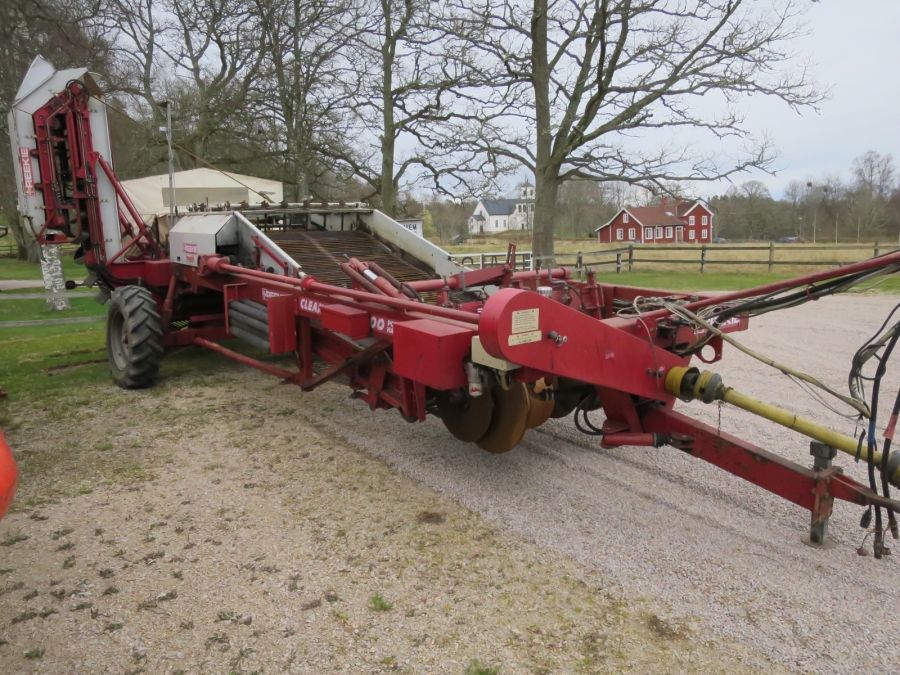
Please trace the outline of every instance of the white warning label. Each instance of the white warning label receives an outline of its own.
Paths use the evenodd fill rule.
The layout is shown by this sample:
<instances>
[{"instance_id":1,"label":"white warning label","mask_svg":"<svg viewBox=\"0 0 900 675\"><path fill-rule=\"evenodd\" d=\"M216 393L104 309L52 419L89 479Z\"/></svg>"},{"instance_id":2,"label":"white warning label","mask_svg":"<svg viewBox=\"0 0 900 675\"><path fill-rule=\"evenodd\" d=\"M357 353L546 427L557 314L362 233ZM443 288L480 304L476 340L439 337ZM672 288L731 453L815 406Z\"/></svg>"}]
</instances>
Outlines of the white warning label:
<instances>
[{"instance_id":1,"label":"white warning label","mask_svg":"<svg viewBox=\"0 0 900 675\"><path fill-rule=\"evenodd\" d=\"M508 346L512 346L525 344L541 341L541 331L537 330L527 332L508 335Z\"/></svg>"},{"instance_id":2,"label":"white warning label","mask_svg":"<svg viewBox=\"0 0 900 675\"><path fill-rule=\"evenodd\" d=\"M523 310L512 312L512 324L511 333L517 333L530 332L538 330L539 326L539 308Z\"/></svg>"}]
</instances>

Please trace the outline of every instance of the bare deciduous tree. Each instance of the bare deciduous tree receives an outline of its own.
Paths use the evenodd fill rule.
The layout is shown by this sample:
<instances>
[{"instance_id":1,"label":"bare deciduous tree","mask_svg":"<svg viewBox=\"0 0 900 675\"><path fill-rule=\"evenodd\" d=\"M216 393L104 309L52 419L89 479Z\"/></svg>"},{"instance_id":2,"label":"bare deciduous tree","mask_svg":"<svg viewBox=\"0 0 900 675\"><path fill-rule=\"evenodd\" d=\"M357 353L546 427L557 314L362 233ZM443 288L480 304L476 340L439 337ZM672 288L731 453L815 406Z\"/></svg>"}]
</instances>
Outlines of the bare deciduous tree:
<instances>
[{"instance_id":1,"label":"bare deciduous tree","mask_svg":"<svg viewBox=\"0 0 900 675\"><path fill-rule=\"evenodd\" d=\"M500 120L493 121L475 141L482 150L517 161L534 173L537 199L533 244L536 255L553 254L554 211L560 186L568 180L578 178L662 186L668 180L713 180L753 167L768 167L774 152L766 138L754 138L743 124L743 115L735 105L740 97L757 95L778 98L793 107L814 105L822 96L809 81L803 63L796 63L790 46L803 29L799 21L805 6L798 0L770 0L764 3L739 0L539 0L486 0L458 7L473 23L486 26L486 38L477 48L493 57L497 72L496 93L504 100L518 105ZM721 140L722 151L699 153L696 141L703 136Z\"/></svg>"},{"instance_id":2,"label":"bare deciduous tree","mask_svg":"<svg viewBox=\"0 0 900 675\"><path fill-rule=\"evenodd\" d=\"M280 166L279 177L292 188L294 200L304 199L314 193L321 197L328 187L323 183L334 170L334 162L326 157L347 152L348 143L344 134L345 126L341 117L345 96L342 85L347 63L342 58L354 36L355 11L349 1L311 0L256 0L267 52L253 96L259 109L266 111L265 120L268 144L283 153L276 160ZM328 153L320 152L316 148L327 148Z\"/></svg>"},{"instance_id":3,"label":"bare deciduous tree","mask_svg":"<svg viewBox=\"0 0 900 675\"><path fill-rule=\"evenodd\" d=\"M131 96L138 104L137 115L156 126L165 119L165 110L159 105L162 100L174 100L177 120L176 141L189 152L179 156L179 165L196 166L194 157L220 164L231 164L252 159L259 151L252 132L254 125L248 118L249 91L259 72L265 53L259 17L249 0L109 0L106 19L116 34L115 52L119 69L120 91Z\"/></svg>"},{"instance_id":4,"label":"bare deciduous tree","mask_svg":"<svg viewBox=\"0 0 900 675\"><path fill-rule=\"evenodd\" d=\"M486 176L489 183L495 168L470 148L465 148L459 125L475 121L484 115L475 94L488 83L488 72L469 61L473 26L460 21L446 6L425 0L360 0L356 37L345 54L351 74L346 80L348 120L355 148L336 152L330 148L318 148L371 187L371 196L379 195L381 209L393 216L397 214L399 194L414 185L426 183L437 192L451 192L451 187L469 193L478 191L485 183L468 179Z\"/></svg>"}]
</instances>

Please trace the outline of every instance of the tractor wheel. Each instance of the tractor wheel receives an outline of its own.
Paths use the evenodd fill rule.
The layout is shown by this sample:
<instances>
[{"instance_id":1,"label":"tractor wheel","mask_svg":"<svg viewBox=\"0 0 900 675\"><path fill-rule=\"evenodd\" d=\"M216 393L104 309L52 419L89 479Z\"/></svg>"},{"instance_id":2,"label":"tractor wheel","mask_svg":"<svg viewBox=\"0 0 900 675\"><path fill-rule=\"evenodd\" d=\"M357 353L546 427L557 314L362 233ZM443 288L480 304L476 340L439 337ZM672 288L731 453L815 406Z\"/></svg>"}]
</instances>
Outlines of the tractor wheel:
<instances>
[{"instance_id":1,"label":"tractor wheel","mask_svg":"<svg viewBox=\"0 0 900 675\"><path fill-rule=\"evenodd\" d=\"M148 290L137 286L125 286L113 291L109 300L107 324L107 347L111 373L116 384L125 389L145 388L153 384L157 377L163 354L161 322L153 296Z\"/></svg>"}]
</instances>

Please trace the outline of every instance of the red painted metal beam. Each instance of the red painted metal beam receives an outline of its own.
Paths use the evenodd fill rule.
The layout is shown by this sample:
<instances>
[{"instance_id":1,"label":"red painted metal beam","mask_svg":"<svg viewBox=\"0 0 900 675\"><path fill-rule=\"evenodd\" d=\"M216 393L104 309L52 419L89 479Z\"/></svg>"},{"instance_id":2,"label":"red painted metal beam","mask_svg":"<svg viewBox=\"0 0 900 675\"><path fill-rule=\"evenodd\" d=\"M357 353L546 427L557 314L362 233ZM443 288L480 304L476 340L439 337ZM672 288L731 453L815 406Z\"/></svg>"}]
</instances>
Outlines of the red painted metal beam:
<instances>
[{"instance_id":1,"label":"red painted metal beam","mask_svg":"<svg viewBox=\"0 0 900 675\"><path fill-rule=\"evenodd\" d=\"M666 407L660 407L645 413L643 424L644 430L672 436L684 451L765 489L810 511L815 509L817 491L821 489L822 472L807 468L700 422ZM833 497L864 506L872 504L900 510L900 502L876 495L867 487L842 474L829 469L829 491Z\"/></svg>"},{"instance_id":2,"label":"red painted metal beam","mask_svg":"<svg viewBox=\"0 0 900 675\"><path fill-rule=\"evenodd\" d=\"M231 265L224 258L204 258L205 267L213 272L253 277L271 282L333 297L343 297L449 319L466 323L477 324L479 320L477 313L430 305L406 299L375 295L367 292L344 288L319 282L313 277L307 276L302 279L296 279Z\"/></svg>"},{"instance_id":3,"label":"red painted metal beam","mask_svg":"<svg viewBox=\"0 0 900 675\"><path fill-rule=\"evenodd\" d=\"M202 338L194 338L194 344L208 348L236 361L272 375L290 381L296 381L298 373L290 371L265 363L230 350L220 345Z\"/></svg>"},{"instance_id":4,"label":"red painted metal beam","mask_svg":"<svg viewBox=\"0 0 900 675\"><path fill-rule=\"evenodd\" d=\"M660 407L647 413L643 421L645 430L668 435L676 434L676 438L690 438L682 449L693 456L708 462L809 510L813 509L816 472L709 426L666 407Z\"/></svg>"}]
</instances>

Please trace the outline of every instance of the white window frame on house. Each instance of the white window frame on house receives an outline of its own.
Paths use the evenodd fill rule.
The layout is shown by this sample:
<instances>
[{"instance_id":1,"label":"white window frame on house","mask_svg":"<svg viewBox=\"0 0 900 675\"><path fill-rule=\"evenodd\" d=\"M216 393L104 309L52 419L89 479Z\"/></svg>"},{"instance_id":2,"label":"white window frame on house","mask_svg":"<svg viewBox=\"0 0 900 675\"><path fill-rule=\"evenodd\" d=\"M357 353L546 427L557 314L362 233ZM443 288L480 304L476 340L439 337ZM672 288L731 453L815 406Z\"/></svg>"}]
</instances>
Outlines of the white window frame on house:
<instances>
[{"instance_id":1,"label":"white window frame on house","mask_svg":"<svg viewBox=\"0 0 900 675\"><path fill-rule=\"evenodd\" d=\"M626 224L629 223L629 215L628 213L624 213L623 215L622 222Z\"/></svg>"},{"instance_id":2,"label":"white window frame on house","mask_svg":"<svg viewBox=\"0 0 900 675\"><path fill-rule=\"evenodd\" d=\"M665 237L668 239L672 238L674 233L673 228L672 226L667 226L666 229L665 233Z\"/></svg>"},{"instance_id":3,"label":"white window frame on house","mask_svg":"<svg viewBox=\"0 0 900 675\"><path fill-rule=\"evenodd\" d=\"M695 225L695 216L689 216L689 225L691 226Z\"/></svg>"},{"instance_id":4,"label":"white window frame on house","mask_svg":"<svg viewBox=\"0 0 900 675\"><path fill-rule=\"evenodd\" d=\"M704 226L708 225L708 216L705 215L701 217L701 224Z\"/></svg>"},{"instance_id":5,"label":"white window frame on house","mask_svg":"<svg viewBox=\"0 0 900 675\"><path fill-rule=\"evenodd\" d=\"M623 240L624 232L623 228L617 228L616 231L616 240L619 241Z\"/></svg>"},{"instance_id":6,"label":"white window frame on house","mask_svg":"<svg viewBox=\"0 0 900 675\"><path fill-rule=\"evenodd\" d=\"M708 230L705 229L701 231L701 240L705 240L707 238L708 234Z\"/></svg>"},{"instance_id":7,"label":"white window frame on house","mask_svg":"<svg viewBox=\"0 0 900 675\"><path fill-rule=\"evenodd\" d=\"M696 240L696 232L693 230L689 230L688 233L688 238L691 242L692 241Z\"/></svg>"},{"instance_id":8,"label":"white window frame on house","mask_svg":"<svg viewBox=\"0 0 900 675\"><path fill-rule=\"evenodd\" d=\"M657 226L655 229L655 238L658 239L662 239L664 230L662 226Z\"/></svg>"},{"instance_id":9,"label":"white window frame on house","mask_svg":"<svg viewBox=\"0 0 900 675\"><path fill-rule=\"evenodd\" d=\"M628 229L628 237L629 241L633 241L636 237L636 233L635 228L632 227Z\"/></svg>"},{"instance_id":10,"label":"white window frame on house","mask_svg":"<svg viewBox=\"0 0 900 675\"><path fill-rule=\"evenodd\" d=\"M495 229L499 229L499 219L495 219Z\"/></svg>"},{"instance_id":11,"label":"white window frame on house","mask_svg":"<svg viewBox=\"0 0 900 675\"><path fill-rule=\"evenodd\" d=\"M653 228L649 227L645 227L644 230L644 238L648 240L653 240Z\"/></svg>"}]
</instances>

